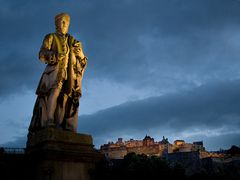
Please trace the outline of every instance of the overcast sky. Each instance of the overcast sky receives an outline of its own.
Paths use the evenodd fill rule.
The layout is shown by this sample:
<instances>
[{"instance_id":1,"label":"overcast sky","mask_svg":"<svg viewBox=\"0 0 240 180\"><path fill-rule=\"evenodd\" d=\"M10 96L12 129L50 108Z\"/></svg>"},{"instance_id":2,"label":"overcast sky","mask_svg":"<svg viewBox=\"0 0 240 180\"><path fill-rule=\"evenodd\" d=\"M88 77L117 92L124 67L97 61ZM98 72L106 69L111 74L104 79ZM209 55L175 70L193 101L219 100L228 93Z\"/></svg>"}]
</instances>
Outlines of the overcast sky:
<instances>
[{"instance_id":1,"label":"overcast sky","mask_svg":"<svg viewBox=\"0 0 240 180\"><path fill-rule=\"evenodd\" d=\"M240 0L100 0L44 0L40 1L20 0L0 0L0 55L0 115L0 143L6 146L25 147L26 136L36 98L35 91L45 65L38 60L38 53L45 35L55 31L54 18L57 13L66 12L70 14L71 18L69 33L82 42L85 53L89 59L88 65L83 78L83 96L80 101L79 125L78 132L92 134L96 147L109 141L116 141L119 136L125 139L143 139L146 134L150 135L157 141L161 140L163 136L168 137L171 143L177 139L183 139L188 142L199 141L203 140L207 150L217 150L221 148L228 148L233 144L240 145Z\"/></svg>"}]
</instances>

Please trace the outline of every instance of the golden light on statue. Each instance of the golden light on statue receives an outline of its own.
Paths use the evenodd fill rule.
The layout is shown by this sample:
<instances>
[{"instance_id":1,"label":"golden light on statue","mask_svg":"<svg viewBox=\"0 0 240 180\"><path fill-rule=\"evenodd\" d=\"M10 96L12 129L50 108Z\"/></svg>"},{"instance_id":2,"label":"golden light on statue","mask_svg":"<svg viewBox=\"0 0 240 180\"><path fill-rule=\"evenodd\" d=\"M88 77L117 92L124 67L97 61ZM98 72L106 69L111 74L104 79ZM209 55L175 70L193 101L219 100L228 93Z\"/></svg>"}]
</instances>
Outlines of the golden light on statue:
<instances>
[{"instance_id":1,"label":"golden light on statue","mask_svg":"<svg viewBox=\"0 0 240 180\"><path fill-rule=\"evenodd\" d=\"M81 82L87 63L87 59L83 52L82 43L73 38L68 32L70 21L70 16L66 13L62 13L55 16L56 32L46 35L39 53L39 59L47 65L40 80L36 93L38 96L35 105L31 123L29 129L29 134L39 129L51 126L59 129L63 129L75 132L77 131L77 126L79 99L82 95L81 86Z\"/></svg>"}]
</instances>

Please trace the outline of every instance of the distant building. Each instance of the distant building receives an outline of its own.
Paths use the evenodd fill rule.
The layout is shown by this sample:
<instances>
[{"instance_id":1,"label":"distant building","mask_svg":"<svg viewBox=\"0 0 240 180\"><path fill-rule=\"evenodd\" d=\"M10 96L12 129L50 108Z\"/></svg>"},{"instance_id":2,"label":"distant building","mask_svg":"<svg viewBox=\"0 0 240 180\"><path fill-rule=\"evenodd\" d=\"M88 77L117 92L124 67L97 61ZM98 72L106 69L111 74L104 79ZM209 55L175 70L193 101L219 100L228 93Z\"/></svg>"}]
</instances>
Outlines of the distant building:
<instances>
[{"instance_id":1,"label":"distant building","mask_svg":"<svg viewBox=\"0 0 240 180\"><path fill-rule=\"evenodd\" d=\"M186 144L184 140L178 140L174 141L174 144L170 144L168 140L168 138L163 137L162 141L156 142L155 142L154 138L150 137L150 136L146 135L143 140L137 140L131 139L127 141L123 141L122 137L118 139L115 143L111 142L108 143L101 146L100 151L104 153L107 158L112 159L121 159L127 154L131 152L133 152L137 154L145 154L148 156L153 156L151 155L160 156L166 156L170 153L181 152L193 152L204 151L205 149L203 146L203 142L201 141L192 143L187 143Z\"/></svg>"},{"instance_id":2,"label":"distant building","mask_svg":"<svg viewBox=\"0 0 240 180\"><path fill-rule=\"evenodd\" d=\"M175 140L173 145L172 148L173 152L190 152L201 151L205 151L205 148L203 146L203 142L201 141L199 141L191 143L185 143L185 141L183 140Z\"/></svg>"}]
</instances>

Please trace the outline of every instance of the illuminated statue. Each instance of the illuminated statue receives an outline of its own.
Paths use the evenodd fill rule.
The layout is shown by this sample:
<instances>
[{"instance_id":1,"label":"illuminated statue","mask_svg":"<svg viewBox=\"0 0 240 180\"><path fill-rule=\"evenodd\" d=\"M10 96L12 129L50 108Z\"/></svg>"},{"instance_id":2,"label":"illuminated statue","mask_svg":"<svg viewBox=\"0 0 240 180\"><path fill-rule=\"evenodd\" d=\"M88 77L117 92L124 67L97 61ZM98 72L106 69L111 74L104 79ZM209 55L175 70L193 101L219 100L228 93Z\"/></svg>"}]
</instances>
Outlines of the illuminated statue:
<instances>
[{"instance_id":1,"label":"illuminated statue","mask_svg":"<svg viewBox=\"0 0 240 180\"><path fill-rule=\"evenodd\" d=\"M68 29L70 22L70 16L64 12L55 16L56 32L46 35L39 53L39 59L47 65L43 73L36 91L37 97L29 130L30 133L49 126L76 132L77 130L77 125L79 101L81 94L81 82L87 63L87 59L84 54L81 43L68 34Z\"/></svg>"}]
</instances>

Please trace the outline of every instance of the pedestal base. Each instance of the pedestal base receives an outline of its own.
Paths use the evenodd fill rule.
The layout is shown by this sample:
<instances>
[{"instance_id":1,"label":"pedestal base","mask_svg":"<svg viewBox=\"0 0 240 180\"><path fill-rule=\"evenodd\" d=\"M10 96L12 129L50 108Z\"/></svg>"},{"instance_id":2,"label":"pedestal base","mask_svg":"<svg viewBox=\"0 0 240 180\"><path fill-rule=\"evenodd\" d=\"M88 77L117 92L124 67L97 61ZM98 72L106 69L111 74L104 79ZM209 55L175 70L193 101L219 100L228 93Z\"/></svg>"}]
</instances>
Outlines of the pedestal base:
<instances>
[{"instance_id":1,"label":"pedestal base","mask_svg":"<svg viewBox=\"0 0 240 180\"><path fill-rule=\"evenodd\" d=\"M94 168L95 162L103 158L103 155L93 148L92 137L89 135L83 134L79 134L75 133L56 129L52 128L47 128L29 135L28 139L26 152L32 174L30 175L34 179L41 180L45 180L49 179L54 180L80 180L90 180L90 176L89 171Z\"/></svg>"}]
</instances>

